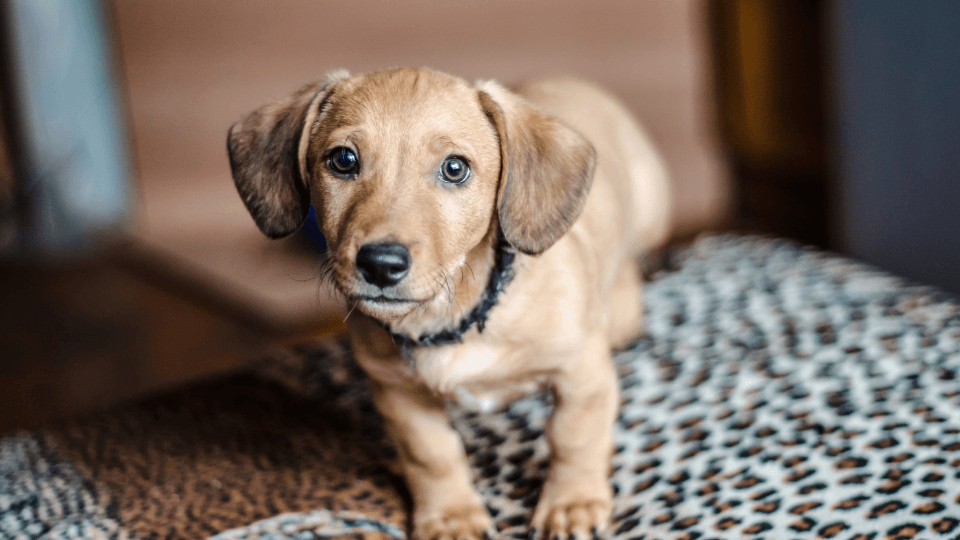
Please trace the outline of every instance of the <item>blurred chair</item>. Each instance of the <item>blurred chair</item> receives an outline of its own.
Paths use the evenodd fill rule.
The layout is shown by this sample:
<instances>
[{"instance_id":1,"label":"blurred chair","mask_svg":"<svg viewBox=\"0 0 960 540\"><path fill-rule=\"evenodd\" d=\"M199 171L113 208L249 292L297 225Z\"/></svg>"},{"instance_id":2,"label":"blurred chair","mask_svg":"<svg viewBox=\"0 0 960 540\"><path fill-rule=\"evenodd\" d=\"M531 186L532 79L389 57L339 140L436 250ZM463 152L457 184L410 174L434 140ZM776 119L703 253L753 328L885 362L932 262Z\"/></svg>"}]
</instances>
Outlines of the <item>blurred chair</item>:
<instances>
[{"instance_id":1,"label":"blurred chair","mask_svg":"<svg viewBox=\"0 0 960 540\"><path fill-rule=\"evenodd\" d=\"M2 111L4 144L0 187L0 251L6 256L75 257L127 228L137 212L122 105L123 98L113 62L112 43L100 1L92 0L53 0L45 2L14 0L3 4L3 44Z\"/></svg>"}]
</instances>

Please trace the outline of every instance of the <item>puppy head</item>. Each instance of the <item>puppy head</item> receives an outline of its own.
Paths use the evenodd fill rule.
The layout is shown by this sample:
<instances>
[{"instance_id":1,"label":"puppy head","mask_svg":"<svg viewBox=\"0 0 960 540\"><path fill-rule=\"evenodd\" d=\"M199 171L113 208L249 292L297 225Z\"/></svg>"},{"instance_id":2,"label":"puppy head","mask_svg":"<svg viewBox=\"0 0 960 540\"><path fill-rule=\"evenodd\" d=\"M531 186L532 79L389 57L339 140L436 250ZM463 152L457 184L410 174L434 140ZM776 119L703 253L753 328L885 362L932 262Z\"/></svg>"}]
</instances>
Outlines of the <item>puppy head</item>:
<instances>
[{"instance_id":1,"label":"puppy head","mask_svg":"<svg viewBox=\"0 0 960 540\"><path fill-rule=\"evenodd\" d=\"M367 315L383 320L399 318L432 303L450 303L461 280L476 280L482 269L466 265L488 247L498 226L512 246L528 254L541 254L566 232L579 215L591 183L595 158L592 146L577 133L526 104L522 99L490 81L474 87L455 77L428 70L399 69L352 77L340 72L252 113L231 128L227 142L232 172L239 193L260 229L272 239L288 235L302 224L311 201L330 249L333 281L349 301Z\"/></svg>"}]
</instances>

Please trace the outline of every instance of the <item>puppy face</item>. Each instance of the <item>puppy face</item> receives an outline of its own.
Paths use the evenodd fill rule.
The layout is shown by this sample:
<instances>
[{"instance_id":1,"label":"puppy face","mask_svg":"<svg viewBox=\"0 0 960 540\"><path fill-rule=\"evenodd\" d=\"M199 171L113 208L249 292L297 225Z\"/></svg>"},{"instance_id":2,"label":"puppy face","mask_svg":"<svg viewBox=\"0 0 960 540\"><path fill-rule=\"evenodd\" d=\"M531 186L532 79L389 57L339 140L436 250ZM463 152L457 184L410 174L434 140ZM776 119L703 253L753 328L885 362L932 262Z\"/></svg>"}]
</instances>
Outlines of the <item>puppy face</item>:
<instances>
[{"instance_id":1,"label":"puppy face","mask_svg":"<svg viewBox=\"0 0 960 540\"><path fill-rule=\"evenodd\" d=\"M449 306L463 280L485 275L484 268L465 267L471 259L492 261L491 241L498 228L513 247L526 254L540 254L560 238L578 217L591 185L595 159L594 147L575 131L531 107L520 98L492 81L473 87L458 78L428 70L397 69L355 77L337 72L324 81L307 85L290 96L256 110L231 128L227 142L235 186L260 229L272 239L288 235L302 224L311 200L330 248L333 280L350 304L378 320L398 319L435 302Z\"/></svg>"},{"instance_id":2,"label":"puppy face","mask_svg":"<svg viewBox=\"0 0 960 540\"><path fill-rule=\"evenodd\" d=\"M329 101L309 129L306 155L310 195L331 251L334 278L338 287L359 310L380 320L401 317L431 301L446 301L452 275L460 278L469 253L481 243L491 227L500 175L499 137L482 109L475 89L455 78L431 71L395 70L345 80L333 87Z\"/></svg>"}]
</instances>

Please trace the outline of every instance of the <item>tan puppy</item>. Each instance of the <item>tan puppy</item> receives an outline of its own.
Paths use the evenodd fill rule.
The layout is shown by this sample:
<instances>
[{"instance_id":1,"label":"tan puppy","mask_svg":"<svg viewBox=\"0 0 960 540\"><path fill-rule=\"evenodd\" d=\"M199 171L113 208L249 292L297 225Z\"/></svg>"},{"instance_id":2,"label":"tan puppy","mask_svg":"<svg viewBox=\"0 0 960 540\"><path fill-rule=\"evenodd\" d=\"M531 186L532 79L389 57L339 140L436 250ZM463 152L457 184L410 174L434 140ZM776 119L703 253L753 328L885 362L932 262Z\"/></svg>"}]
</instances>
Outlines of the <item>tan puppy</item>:
<instances>
[{"instance_id":1,"label":"tan puppy","mask_svg":"<svg viewBox=\"0 0 960 540\"><path fill-rule=\"evenodd\" d=\"M414 501L413 535L420 540L478 538L491 532L492 521L471 483L471 473L461 442L444 414L445 398L485 404L545 385L554 392L556 408L546 432L553 457L532 524L538 534L585 537L607 526L612 494L608 478L618 394L611 349L625 344L640 332L641 302L635 256L665 238L670 204L668 182L658 157L626 110L602 90L572 79L541 80L512 92L491 81L471 85L455 77L429 70L399 69L352 77L340 72L250 114L230 129L228 145L235 184L262 232L274 238L291 234L303 223L311 200L330 248L330 278L354 310L348 318L354 354L371 379L376 404L398 449L399 463Z\"/></svg>"}]
</instances>

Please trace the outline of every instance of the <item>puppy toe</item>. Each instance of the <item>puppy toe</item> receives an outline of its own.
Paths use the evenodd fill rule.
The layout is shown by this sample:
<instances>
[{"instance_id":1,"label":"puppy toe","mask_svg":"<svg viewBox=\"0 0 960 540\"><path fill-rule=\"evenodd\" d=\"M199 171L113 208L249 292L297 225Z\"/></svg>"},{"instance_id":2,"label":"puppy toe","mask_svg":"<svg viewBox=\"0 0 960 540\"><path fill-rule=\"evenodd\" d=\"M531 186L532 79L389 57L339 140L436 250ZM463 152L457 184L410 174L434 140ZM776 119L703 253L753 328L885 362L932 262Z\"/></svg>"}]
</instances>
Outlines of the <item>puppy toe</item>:
<instances>
[{"instance_id":1,"label":"puppy toe","mask_svg":"<svg viewBox=\"0 0 960 540\"><path fill-rule=\"evenodd\" d=\"M415 521L414 539L419 540L486 540L492 538L493 530L492 521L486 509L481 506L474 506L449 509L429 516L418 517Z\"/></svg>"},{"instance_id":2,"label":"puppy toe","mask_svg":"<svg viewBox=\"0 0 960 540\"><path fill-rule=\"evenodd\" d=\"M601 500L591 500L587 499L556 505L550 505L548 509L542 501L534 515L533 530L538 531L539 540L592 540L597 537L601 537L608 524L611 511L611 503Z\"/></svg>"},{"instance_id":3,"label":"puppy toe","mask_svg":"<svg viewBox=\"0 0 960 540\"><path fill-rule=\"evenodd\" d=\"M567 529L571 538L578 540L591 540L590 530L595 526L594 520L586 506L582 505L575 505L568 510L567 515Z\"/></svg>"}]
</instances>

